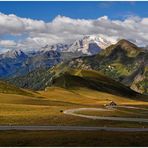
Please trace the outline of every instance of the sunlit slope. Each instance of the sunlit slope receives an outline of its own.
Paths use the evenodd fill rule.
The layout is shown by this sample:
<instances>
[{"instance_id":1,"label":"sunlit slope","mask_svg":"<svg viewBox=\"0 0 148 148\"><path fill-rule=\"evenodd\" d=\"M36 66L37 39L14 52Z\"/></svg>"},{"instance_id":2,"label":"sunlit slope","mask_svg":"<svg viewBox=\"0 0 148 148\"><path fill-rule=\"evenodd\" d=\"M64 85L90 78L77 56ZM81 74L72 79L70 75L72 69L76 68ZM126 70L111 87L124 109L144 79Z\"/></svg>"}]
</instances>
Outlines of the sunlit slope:
<instances>
[{"instance_id":1,"label":"sunlit slope","mask_svg":"<svg viewBox=\"0 0 148 148\"><path fill-rule=\"evenodd\" d=\"M32 94L28 92L13 85L4 81L0 81L0 93L11 94L27 95L31 95Z\"/></svg>"},{"instance_id":2,"label":"sunlit slope","mask_svg":"<svg viewBox=\"0 0 148 148\"><path fill-rule=\"evenodd\" d=\"M50 87L45 89L45 91L40 91L33 95L35 96L30 96L15 94L0 93L0 124L3 125L81 125L104 126L104 123L108 124L108 120L107 122L103 121L98 121L71 116L64 115L62 111L69 109L78 108L99 107L112 101L116 102L119 105L147 105L147 102L142 101L138 100L130 99L126 97L115 95L84 87L71 87L71 89L64 88L60 87ZM114 126L114 122L111 122L113 126ZM75 73L74 71L72 72L71 70L71 73Z\"/></svg>"},{"instance_id":3,"label":"sunlit slope","mask_svg":"<svg viewBox=\"0 0 148 148\"><path fill-rule=\"evenodd\" d=\"M59 87L49 87L48 89L47 87L45 91L41 91L39 92L41 95L49 100L68 102L70 102L76 104L80 104L92 106L96 106L103 105L111 101L113 101L117 103L118 104L132 104L136 105L143 104L147 104L147 102L143 101L139 99L140 100L129 99L131 98L115 95L108 93L95 90L94 90L87 88L82 87L76 88L67 89Z\"/></svg>"},{"instance_id":4,"label":"sunlit slope","mask_svg":"<svg viewBox=\"0 0 148 148\"><path fill-rule=\"evenodd\" d=\"M87 70L71 69L67 69L64 74L57 76L59 77L54 78L53 83L54 86L62 87L68 89L76 89L80 87L88 88L91 89L99 91L104 92L110 93L116 95L121 95L123 96L135 98L140 96L139 94L129 88L118 82L109 78L104 75L103 75L98 72L91 70ZM146 96L143 96L143 98L146 98Z\"/></svg>"},{"instance_id":5,"label":"sunlit slope","mask_svg":"<svg viewBox=\"0 0 148 148\"><path fill-rule=\"evenodd\" d=\"M24 76L14 78L9 80L10 82L19 87L32 89L35 90L43 90L47 87L52 85L52 81L56 78L61 77L65 78L64 77L66 71L71 68L71 69L92 70L102 73L108 77L117 81L137 92L143 94L147 94L148 92L148 51L142 48L138 47L132 43L128 41L123 39L124 40L120 40L117 44L112 45L105 49L99 52L97 55L81 57L72 59L69 61L64 61L56 65L49 69L37 69ZM82 73L82 70L81 73L72 76L75 76L73 79L77 79L76 76L78 76L79 78ZM83 79L85 75L85 79L87 74L83 72ZM85 82L81 78L80 82L81 81ZM93 72L92 77L95 76ZM61 75L64 74L63 76Z\"/></svg>"}]
</instances>

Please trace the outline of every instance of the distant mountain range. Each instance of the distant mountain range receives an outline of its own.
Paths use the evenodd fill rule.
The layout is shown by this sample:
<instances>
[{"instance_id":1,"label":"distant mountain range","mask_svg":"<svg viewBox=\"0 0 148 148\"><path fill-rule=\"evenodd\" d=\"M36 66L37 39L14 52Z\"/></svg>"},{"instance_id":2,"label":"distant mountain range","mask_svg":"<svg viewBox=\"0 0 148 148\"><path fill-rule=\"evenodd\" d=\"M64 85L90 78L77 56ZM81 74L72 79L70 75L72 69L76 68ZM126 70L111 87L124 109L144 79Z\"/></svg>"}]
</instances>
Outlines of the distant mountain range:
<instances>
[{"instance_id":1,"label":"distant mountain range","mask_svg":"<svg viewBox=\"0 0 148 148\"><path fill-rule=\"evenodd\" d=\"M144 94L148 94L148 50L138 47L132 43L126 40L121 40L115 44L111 45L105 49L100 51L98 54L93 54L90 56L84 56L75 58L60 62L60 63L47 70L43 69L35 69L35 71L31 72L24 76L15 78L9 81L20 87L33 89L37 90L44 89L47 87L55 85L55 86L59 86L69 88L76 86L74 85L79 85L85 87L89 87L93 89L100 90L104 90L110 93L118 90L118 94L119 93L123 95L130 94L130 91L121 91L124 86L128 89L130 88L135 91ZM121 86L120 89L115 87L117 86ZM100 77L100 75L104 75L104 78ZM108 85L112 82L113 84ZM112 79L113 81L109 80Z\"/></svg>"},{"instance_id":2,"label":"distant mountain range","mask_svg":"<svg viewBox=\"0 0 148 148\"><path fill-rule=\"evenodd\" d=\"M56 64L57 64L62 61L61 57L60 53L59 53L55 51L45 51L47 52L40 51L35 53L31 53L27 54L20 50L15 50L13 51L9 51L5 53L0 55L0 77L3 78L14 77L24 75L30 72L31 71L36 70L34 69L42 67L45 68L49 68Z\"/></svg>"},{"instance_id":3,"label":"distant mountain range","mask_svg":"<svg viewBox=\"0 0 148 148\"><path fill-rule=\"evenodd\" d=\"M20 76L24 75L36 69L37 68L41 69L39 68L45 69L50 68L55 65L61 62L61 61L70 60L70 59L83 56L94 55L101 51L101 49L103 49L111 44L111 42L104 39L100 37L94 36L85 36L83 39L75 41L74 43L70 44L56 44L51 46L47 45L40 49L41 50L35 51L27 52L23 50L12 50L2 54L0 54L0 78L4 78Z\"/></svg>"},{"instance_id":4,"label":"distant mountain range","mask_svg":"<svg viewBox=\"0 0 148 148\"><path fill-rule=\"evenodd\" d=\"M76 40L76 41L70 44L56 44L51 46L47 45L41 49L44 51L48 51L52 50L60 52L66 52L75 53L79 53L79 55L93 55L97 53L102 49L104 49L113 43L113 40L112 42L101 37L93 35L89 36L85 36L81 39L80 40Z\"/></svg>"}]
</instances>

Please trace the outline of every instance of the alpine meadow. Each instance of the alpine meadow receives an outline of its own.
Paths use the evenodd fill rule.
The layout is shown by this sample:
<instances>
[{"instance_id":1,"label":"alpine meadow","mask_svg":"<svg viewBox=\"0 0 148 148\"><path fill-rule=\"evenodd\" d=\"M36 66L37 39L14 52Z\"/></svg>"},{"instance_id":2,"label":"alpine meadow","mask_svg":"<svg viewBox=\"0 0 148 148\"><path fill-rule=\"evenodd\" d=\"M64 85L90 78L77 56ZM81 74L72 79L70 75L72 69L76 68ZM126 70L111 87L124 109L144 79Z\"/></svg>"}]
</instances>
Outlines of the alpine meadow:
<instances>
[{"instance_id":1,"label":"alpine meadow","mask_svg":"<svg viewBox=\"0 0 148 148\"><path fill-rule=\"evenodd\" d=\"M104 146L108 147L127 146L148 146L148 45L148 15L147 11L148 1L136 1L132 2L128 1L58 1L0 1L0 102L0 147L29 147L33 146L38 147L51 147L55 146L60 147L68 146L77 147L95 147Z\"/></svg>"}]
</instances>

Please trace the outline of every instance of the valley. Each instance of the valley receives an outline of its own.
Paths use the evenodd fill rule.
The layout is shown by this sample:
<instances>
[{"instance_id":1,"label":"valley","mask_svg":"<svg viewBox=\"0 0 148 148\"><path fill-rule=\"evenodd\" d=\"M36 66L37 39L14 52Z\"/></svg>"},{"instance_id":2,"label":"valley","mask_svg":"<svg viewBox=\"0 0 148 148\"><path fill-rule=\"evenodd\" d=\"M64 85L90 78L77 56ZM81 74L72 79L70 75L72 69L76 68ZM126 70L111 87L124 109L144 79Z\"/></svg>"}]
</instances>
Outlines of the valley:
<instances>
[{"instance_id":1,"label":"valley","mask_svg":"<svg viewBox=\"0 0 148 148\"><path fill-rule=\"evenodd\" d=\"M148 147L148 28L148 15L147 11L148 5L147 1L123 1L119 2L97 1L20 1L0 1L0 147L135 147Z\"/></svg>"},{"instance_id":2,"label":"valley","mask_svg":"<svg viewBox=\"0 0 148 148\"><path fill-rule=\"evenodd\" d=\"M117 123L111 120L108 124L108 121L103 120L103 121L87 119L64 114L64 111L69 109L86 108L106 108L103 106L111 101L116 102L118 106L123 105L136 106L141 108L141 106L147 108L147 102L143 101L135 100L128 98L114 95L85 88L80 88L69 90L63 88L55 87L51 87L45 91L41 91L32 93L32 96L28 96L16 94L7 94L1 93L1 97L0 102L1 106L0 111L0 124L3 125L83 125L81 126L90 125L99 126L103 125L110 126L115 126L119 125L119 127L123 125L123 123ZM139 125L139 123L131 123L127 121L127 125L134 126L139 126L139 127L143 126L143 123ZM133 113L130 117L134 117L137 115ZM125 115L121 111L120 116ZM137 111L132 111L135 112Z\"/></svg>"},{"instance_id":3,"label":"valley","mask_svg":"<svg viewBox=\"0 0 148 148\"><path fill-rule=\"evenodd\" d=\"M77 88L68 90L64 88L56 87L51 87L43 91L34 92L28 91L33 95L20 95L16 93L14 94L1 93L0 106L0 126L8 126L11 130L0 131L0 146L42 146L74 146L76 142L76 146L81 146L88 145L92 146L105 145L106 142L110 141L112 136L114 135L114 138L123 139L117 142L113 140L109 145L111 146L122 145L120 146L126 145L128 146L134 143L142 146L147 145L147 141L145 137L146 133L144 129L148 129L148 124L145 122L132 122L127 120L125 121L107 120L103 119L99 120L95 120L90 118L85 118L80 116L74 116L70 114L65 114L64 111L82 108L87 108L83 111L77 112L78 115L80 114L92 116L92 117L96 116L107 117L105 116L113 117L136 118L148 118L147 114L148 106L148 102L136 100L129 98L115 95L86 88ZM39 126L51 126L51 127L55 126L55 130L37 130L33 131L27 130L12 130L13 126L34 126L32 127ZM117 103L117 110L111 111L110 113L107 111L99 112L96 110L91 110L91 108L95 108L99 110L100 107L105 109L104 105L109 104L111 100ZM137 140L138 139L143 136L143 143L136 141L130 136L137 136ZM120 108L120 106L126 106L140 108L140 109L132 109ZM116 130L116 128L129 128L128 133L126 130L120 131ZM91 130L87 131L90 127L98 127L98 131ZM60 129L65 127L69 125L72 129L68 130L68 128L64 130ZM131 132L132 128L136 128L143 131L137 131ZM130 141L127 142L123 142L124 136ZM81 141L84 139L88 139L88 142L84 143ZM80 126L80 129L75 131L74 129ZM140 110L141 108L145 108L147 110ZM109 128L113 129L110 131L106 130ZM39 140L40 142L36 143L35 140ZM99 141L102 136L103 141ZM91 136L92 137L90 140L87 138ZM71 140L67 137L71 136ZM85 127L88 129L83 129ZM44 145L42 142L44 140ZM64 139L68 139L65 141ZM52 139L56 139L56 141Z\"/></svg>"},{"instance_id":4,"label":"valley","mask_svg":"<svg viewBox=\"0 0 148 148\"><path fill-rule=\"evenodd\" d=\"M100 134L107 135L112 132L114 132L116 136L121 132L128 136L131 134L135 134L139 137L139 132L144 135L148 127L148 114L147 116L148 108L147 83L144 84L141 89L146 89L143 93L132 89L133 85L140 84L139 81L145 81L147 78L147 52L146 52L129 42L121 39L117 44L107 48L98 54L90 56L85 56L63 61L50 68L37 68L23 76L11 77L8 79L2 79L0 82L0 127L5 130L1 131L0 138L4 135L9 138L20 133L24 138L26 144L28 140L25 133L30 133L29 141L32 139L35 133L39 133L41 140L44 136L44 133L49 135L53 133L60 135L62 131L71 136L77 141L76 135L78 134L80 139L83 139L81 132L88 132L94 136ZM35 144L34 141L36 138L28 145L40 146L42 143ZM16 140L15 147L20 144L24 145L21 138L18 144ZM58 143L63 146L67 146L67 144L63 144L62 138ZM46 144L54 145L54 143L48 143L45 137ZM0 145L7 145L3 140ZM92 145L99 144L92 140L93 141ZM115 141L112 141L111 146L115 144ZM141 79L135 79L141 75ZM103 140L107 142L109 137ZM138 64L133 65L136 60ZM144 54L143 58L141 58L141 54ZM12 143L11 139L8 145ZM63 139L66 135L62 135ZM79 142L77 144L81 144L83 143ZM99 133L96 133L97 129Z\"/></svg>"}]
</instances>

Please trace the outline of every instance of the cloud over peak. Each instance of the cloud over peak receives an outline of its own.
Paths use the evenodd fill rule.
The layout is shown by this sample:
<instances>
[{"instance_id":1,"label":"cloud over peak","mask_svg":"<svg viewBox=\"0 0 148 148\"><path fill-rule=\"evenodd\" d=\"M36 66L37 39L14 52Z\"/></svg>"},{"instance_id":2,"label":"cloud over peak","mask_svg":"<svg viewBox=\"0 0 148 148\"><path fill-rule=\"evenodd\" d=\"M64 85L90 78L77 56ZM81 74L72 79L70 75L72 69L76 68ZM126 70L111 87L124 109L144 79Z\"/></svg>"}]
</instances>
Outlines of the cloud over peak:
<instances>
[{"instance_id":1,"label":"cloud over peak","mask_svg":"<svg viewBox=\"0 0 148 148\"><path fill-rule=\"evenodd\" d=\"M123 20L112 20L107 17L109 16L103 16L97 19L75 19L68 17L59 15L56 17L50 22L45 22L41 20L36 20L28 18L22 18L17 16L13 14L8 15L1 13L0 14L0 37L7 35L15 36L19 36L20 38L19 39L15 41L11 40L8 39L4 40L1 39L0 43L0 47L3 48L14 48L22 48L25 50L37 49L47 44L52 45L50 44L63 43L70 43L77 39L81 38L85 35L91 35L96 34L117 40L123 38L130 40L131 40L138 45L143 46L147 45L148 41L148 18L142 18L134 16L130 16L130 17Z\"/></svg>"}]
</instances>

